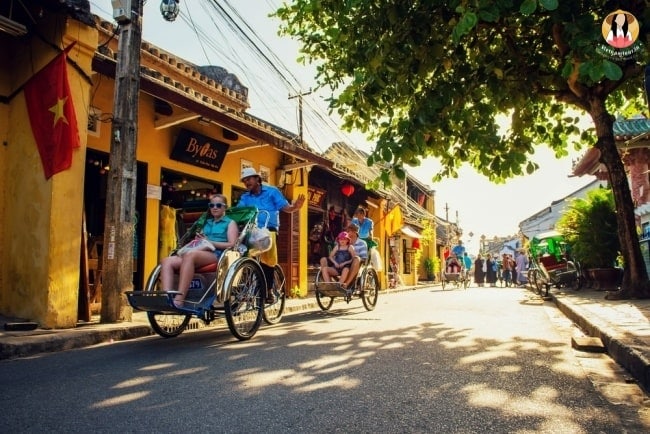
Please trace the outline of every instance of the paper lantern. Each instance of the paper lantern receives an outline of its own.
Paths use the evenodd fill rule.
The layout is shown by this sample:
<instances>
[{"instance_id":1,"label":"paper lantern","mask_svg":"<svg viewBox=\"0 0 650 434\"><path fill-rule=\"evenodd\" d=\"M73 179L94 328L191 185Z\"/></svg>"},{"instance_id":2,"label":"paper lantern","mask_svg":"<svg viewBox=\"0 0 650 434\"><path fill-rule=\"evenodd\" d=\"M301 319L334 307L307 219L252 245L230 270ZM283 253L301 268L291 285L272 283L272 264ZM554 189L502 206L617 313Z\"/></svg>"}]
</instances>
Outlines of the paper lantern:
<instances>
[{"instance_id":1,"label":"paper lantern","mask_svg":"<svg viewBox=\"0 0 650 434\"><path fill-rule=\"evenodd\" d=\"M355 189L354 185L353 185L350 183L344 183L341 187L341 191L344 196L349 197L354 193Z\"/></svg>"}]
</instances>

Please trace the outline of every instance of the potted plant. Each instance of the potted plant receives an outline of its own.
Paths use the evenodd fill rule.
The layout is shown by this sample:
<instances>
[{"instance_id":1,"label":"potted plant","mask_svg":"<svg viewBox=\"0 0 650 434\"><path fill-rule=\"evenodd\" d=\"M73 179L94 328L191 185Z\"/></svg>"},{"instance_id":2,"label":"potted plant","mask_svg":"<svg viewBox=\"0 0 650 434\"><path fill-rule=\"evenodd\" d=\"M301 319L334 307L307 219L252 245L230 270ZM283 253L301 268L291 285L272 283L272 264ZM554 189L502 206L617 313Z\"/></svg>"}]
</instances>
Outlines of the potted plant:
<instances>
[{"instance_id":1,"label":"potted plant","mask_svg":"<svg viewBox=\"0 0 650 434\"><path fill-rule=\"evenodd\" d=\"M573 199L568 208L558 221L558 229L565 238L570 247L572 256L577 260L595 283L604 288L611 288L617 285L622 271L616 267L620 249L620 245L617 233L616 213L612 190L607 188L598 188L587 193L586 197Z\"/></svg>"},{"instance_id":2,"label":"potted plant","mask_svg":"<svg viewBox=\"0 0 650 434\"><path fill-rule=\"evenodd\" d=\"M435 263L433 259L429 257L426 257L424 261L424 266L426 273L428 282L429 281L434 281L435 279Z\"/></svg>"}]
</instances>

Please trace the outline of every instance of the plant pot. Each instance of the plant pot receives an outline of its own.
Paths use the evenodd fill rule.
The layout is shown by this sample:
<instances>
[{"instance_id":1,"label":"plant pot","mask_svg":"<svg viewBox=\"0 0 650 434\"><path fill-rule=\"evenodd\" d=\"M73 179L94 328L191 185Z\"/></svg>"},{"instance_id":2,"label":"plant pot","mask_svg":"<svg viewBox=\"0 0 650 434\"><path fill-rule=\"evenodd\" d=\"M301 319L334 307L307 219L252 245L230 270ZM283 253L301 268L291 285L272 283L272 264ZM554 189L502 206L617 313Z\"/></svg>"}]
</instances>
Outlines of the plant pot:
<instances>
[{"instance_id":1,"label":"plant pot","mask_svg":"<svg viewBox=\"0 0 650 434\"><path fill-rule=\"evenodd\" d=\"M590 278L593 283L592 288L599 290L610 290L615 291L619 285L622 274L622 269L612 267L610 268L594 268L587 270Z\"/></svg>"}]
</instances>

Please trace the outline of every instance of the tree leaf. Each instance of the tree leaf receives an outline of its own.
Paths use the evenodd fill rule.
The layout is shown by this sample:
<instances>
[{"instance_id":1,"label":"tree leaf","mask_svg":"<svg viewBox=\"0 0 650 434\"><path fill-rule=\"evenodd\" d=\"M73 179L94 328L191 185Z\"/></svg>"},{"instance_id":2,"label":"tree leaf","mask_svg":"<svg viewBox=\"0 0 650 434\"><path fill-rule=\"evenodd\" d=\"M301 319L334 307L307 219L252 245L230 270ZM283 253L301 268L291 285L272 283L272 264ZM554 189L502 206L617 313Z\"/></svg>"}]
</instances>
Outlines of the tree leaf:
<instances>
[{"instance_id":1,"label":"tree leaf","mask_svg":"<svg viewBox=\"0 0 650 434\"><path fill-rule=\"evenodd\" d=\"M524 15L530 15L534 13L537 8L537 0L524 0L521 5L520 8L520 12Z\"/></svg>"},{"instance_id":2,"label":"tree leaf","mask_svg":"<svg viewBox=\"0 0 650 434\"><path fill-rule=\"evenodd\" d=\"M616 81L621 79L623 75L622 69L616 64L608 60L603 60L603 70L605 75L608 79Z\"/></svg>"}]
</instances>

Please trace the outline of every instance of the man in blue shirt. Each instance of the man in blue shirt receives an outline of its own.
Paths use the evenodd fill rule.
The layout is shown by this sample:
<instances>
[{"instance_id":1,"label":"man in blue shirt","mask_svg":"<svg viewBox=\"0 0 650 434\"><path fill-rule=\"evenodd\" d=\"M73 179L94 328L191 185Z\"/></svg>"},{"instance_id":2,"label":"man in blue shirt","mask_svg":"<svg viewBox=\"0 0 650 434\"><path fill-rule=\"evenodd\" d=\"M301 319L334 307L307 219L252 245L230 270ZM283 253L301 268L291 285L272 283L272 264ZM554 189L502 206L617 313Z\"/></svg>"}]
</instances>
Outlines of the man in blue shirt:
<instances>
[{"instance_id":1,"label":"man in blue shirt","mask_svg":"<svg viewBox=\"0 0 650 434\"><path fill-rule=\"evenodd\" d=\"M458 244L452 248L452 253L460 260L461 260L466 250L461 240L458 240Z\"/></svg>"},{"instance_id":2,"label":"man in blue shirt","mask_svg":"<svg viewBox=\"0 0 650 434\"><path fill-rule=\"evenodd\" d=\"M279 227L279 212L282 211L291 213L300 209L304 203L305 197L302 193L291 205L279 189L273 186L267 184L263 184L261 176L256 172L254 168L250 167L243 170L241 176L241 180L244 184L247 191L242 194L237 206L254 206L259 210L268 212L268 228L271 232L272 247L261 255L261 262L268 288L271 288L273 281L273 268L278 263L276 238ZM266 222L267 216L265 212L261 212L258 216L257 226L263 227ZM274 303L273 293L266 293L266 303Z\"/></svg>"}]
</instances>

